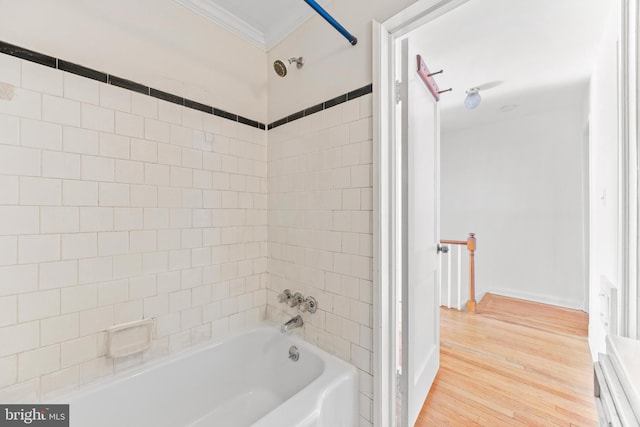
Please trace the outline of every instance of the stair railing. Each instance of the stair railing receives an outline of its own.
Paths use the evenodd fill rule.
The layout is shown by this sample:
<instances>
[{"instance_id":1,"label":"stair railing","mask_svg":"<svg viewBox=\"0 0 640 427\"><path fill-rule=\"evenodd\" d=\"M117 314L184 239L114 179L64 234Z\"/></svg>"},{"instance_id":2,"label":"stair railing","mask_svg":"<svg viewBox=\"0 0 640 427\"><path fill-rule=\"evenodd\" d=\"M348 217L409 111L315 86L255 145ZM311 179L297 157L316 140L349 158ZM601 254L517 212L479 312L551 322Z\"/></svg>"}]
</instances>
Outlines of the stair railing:
<instances>
[{"instance_id":1,"label":"stair railing","mask_svg":"<svg viewBox=\"0 0 640 427\"><path fill-rule=\"evenodd\" d=\"M447 254L447 284L446 288L447 300L447 307L454 308L452 297L453 288L452 283L453 279L452 268L453 255L449 253L449 247L446 245L455 245L457 248L457 290L456 295L457 303L454 307L461 310L462 257L462 247L466 245L469 255L469 298L466 303L466 311L475 313L476 309L475 288L475 267L474 258L476 247L476 239L474 233L469 233L467 240L448 240L444 239L440 240L439 252ZM440 270L442 273L442 257L441 260L441 266ZM443 290L443 283L439 289Z\"/></svg>"}]
</instances>

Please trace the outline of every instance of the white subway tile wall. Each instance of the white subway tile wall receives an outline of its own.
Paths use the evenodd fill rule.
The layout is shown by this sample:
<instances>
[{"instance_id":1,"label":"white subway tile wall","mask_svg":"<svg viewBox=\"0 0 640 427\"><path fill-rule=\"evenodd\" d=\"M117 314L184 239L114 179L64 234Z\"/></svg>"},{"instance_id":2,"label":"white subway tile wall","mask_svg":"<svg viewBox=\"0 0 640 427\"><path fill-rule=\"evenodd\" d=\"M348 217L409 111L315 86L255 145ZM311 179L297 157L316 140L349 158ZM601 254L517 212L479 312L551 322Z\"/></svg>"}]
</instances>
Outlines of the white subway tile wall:
<instances>
[{"instance_id":1,"label":"white subway tile wall","mask_svg":"<svg viewBox=\"0 0 640 427\"><path fill-rule=\"evenodd\" d=\"M373 382L372 353L372 152L371 94L369 94L270 130L268 148L268 175L269 179L268 208L269 273L268 316L281 322L300 312L277 302L277 295L285 289L316 297L319 308L315 314L304 313L304 331L297 330L304 338L357 367L359 374L360 425L372 425ZM228 203L236 202L229 197Z\"/></svg>"},{"instance_id":2,"label":"white subway tile wall","mask_svg":"<svg viewBox=\"0 0 640 427\"><path fill-rule=\"evenodd\" d=\"M215 336L255 324L265 317L267 297L267 132L6 55L0 54L0 81L16 86L11 100L0 100L0 302L0 402L31 401L77 386ZM115 361L105 356L105 330L115 324L144 318L156 318L154 347L142 355Z\"/></svg>"}]
</instances>

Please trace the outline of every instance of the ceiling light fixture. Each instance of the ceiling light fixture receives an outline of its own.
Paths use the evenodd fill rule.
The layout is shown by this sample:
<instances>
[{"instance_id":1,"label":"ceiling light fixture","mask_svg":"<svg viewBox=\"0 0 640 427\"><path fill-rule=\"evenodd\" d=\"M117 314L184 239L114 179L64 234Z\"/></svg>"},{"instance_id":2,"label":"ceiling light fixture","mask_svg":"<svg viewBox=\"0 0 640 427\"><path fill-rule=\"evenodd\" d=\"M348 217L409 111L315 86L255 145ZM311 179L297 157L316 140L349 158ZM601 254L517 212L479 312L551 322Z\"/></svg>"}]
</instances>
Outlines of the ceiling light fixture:
<instances>
[{"instance_id":1,"label":"ceiling light fixture","mask_svg":"<svg viewBox=\"0 0 640 427\"><path fill-rule=\"evenodd\" d=\"M481 101L481 97L479 94L479 88L475 87L468 90L466 92L467 95L464 101L465 108L470 109L474 109L480 105Z\"/></svg>"}]
</instances>

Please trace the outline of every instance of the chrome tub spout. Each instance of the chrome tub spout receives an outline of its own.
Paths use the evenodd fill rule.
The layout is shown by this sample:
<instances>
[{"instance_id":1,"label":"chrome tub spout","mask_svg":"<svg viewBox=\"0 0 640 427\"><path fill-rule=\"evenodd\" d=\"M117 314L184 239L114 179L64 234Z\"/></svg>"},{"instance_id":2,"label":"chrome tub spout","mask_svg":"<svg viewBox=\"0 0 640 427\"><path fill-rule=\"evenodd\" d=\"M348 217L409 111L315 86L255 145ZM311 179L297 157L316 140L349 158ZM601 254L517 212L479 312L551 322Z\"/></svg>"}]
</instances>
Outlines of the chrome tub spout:
<instances>
[{"instance_id":1,"label":"chrome tub spout","mask_svg":"<svg viewBox=\"0 0 640 427\"><path fill-rule=\"evenodd\" d=\"M304 323L302 318L299 314L291 319L281 326L281 329L280 329L283 334L287 334L289 332L293 329L297 328L302 327Z\"/></svg>"}]
</instances>

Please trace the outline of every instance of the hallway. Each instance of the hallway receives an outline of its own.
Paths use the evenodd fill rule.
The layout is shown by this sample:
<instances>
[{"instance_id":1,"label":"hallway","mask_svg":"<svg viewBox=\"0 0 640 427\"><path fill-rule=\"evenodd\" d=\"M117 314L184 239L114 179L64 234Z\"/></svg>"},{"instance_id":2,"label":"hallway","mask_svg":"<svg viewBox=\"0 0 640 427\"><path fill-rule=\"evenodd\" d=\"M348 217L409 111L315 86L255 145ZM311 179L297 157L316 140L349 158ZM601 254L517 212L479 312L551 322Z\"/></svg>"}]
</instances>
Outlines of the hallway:
<instances>
[{"instance_id":1,"label":"hallway","mask_svg":"<svg viewBox=\"0 0 640 427\"><path fill-rule=\"evenodd\" d=\"M416 423L416 427L437 426L597 426L597 418L593 394L592 364L586 336L588 316L582 312L486 294L478 306L478 315L441 308L441 368Z\"/></svg>"}]
</instances>

